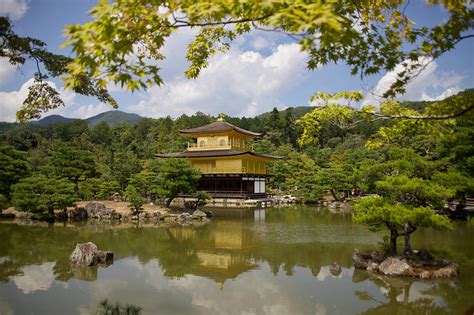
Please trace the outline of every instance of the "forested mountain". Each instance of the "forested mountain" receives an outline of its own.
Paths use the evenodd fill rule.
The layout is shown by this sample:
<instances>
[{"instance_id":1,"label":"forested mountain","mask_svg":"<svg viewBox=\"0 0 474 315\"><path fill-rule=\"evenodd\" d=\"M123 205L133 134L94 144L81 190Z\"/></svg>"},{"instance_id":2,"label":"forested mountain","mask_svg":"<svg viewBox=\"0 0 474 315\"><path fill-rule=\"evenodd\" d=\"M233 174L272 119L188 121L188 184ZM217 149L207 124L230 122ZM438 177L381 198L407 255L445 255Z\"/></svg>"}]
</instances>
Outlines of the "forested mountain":
<instances>
[{"instance_id":1,"label":"forested mountain","mask_svg":"<svg viewBox=\"0 0 474 315\"><path fill-rule=\"evenodd\" d=\"M341 198L339 192L346 192L356 187L368 193L376 193L379 189L377 185L387 168L391 169L396 165L416 165L413 171L420 172L409 176L436 176L437 180L453 183L454 192L458 198L474 192L474 114L470 112L455 119L426 122L414 120L375 119L365 116L357 117L348 126L326 122L322 123L313 143L300 146L297 141L303 131L295 121L308 111L310 107L296 107L280 111L275 108L270 112L251 118L225 117L226 121L248 130L263 133L263 137L252 142L255 151L285 157L271 166L275 176L270 179L269 187L297 195L307 201L319 200L324 192L331 192L335 198ZM11 187L22 178L35 174L42 174L48 177L66 179L76 187L77 197L86 199L107 197L113 192L124 193L132 178L143 175L155 166L157 153L177 152L185 149L190 139L182 136L178 130L196 127L213 122L217 118L199 112L191 116L183 115L175 119L169 117L153 119L116 111L111 111L86 120L63 120L43 126L39 124L0 124L0 166L2 175L0 179L0 191L4 204L8 204L11 194ZM469 101L474 100L474 90L470 89L450 98L454 99L460 95ZM416 107L429 107L432 102L417 103ZM138 121L132 125L134 119Z\"/></svg>"},{"instance_id":2,"label":"forested mountain","mask_svg":"<svg viewBox=\"0 0 474 315\"><path fill-rule=\"evenodd\" d=\"M51 116L47 116L37 121L33 121L30 123L45 127L52 124L61 122L62 123L69 123L78 119L64 117L60 115L49 115Z\"/></svg>"},{"instance_id":3,"label":"forested mountain","mask_svg":"<svg viewBox=\"0 0 474 315\"><path fill-rule=\"evenodd\" d=\"M86 122L89 127L93 127L101 122L105 122L112 126L117 125L123 123L130 124L134 124L145 118L141 116L133 113L128 113L117 110L112 111L108 111L86 119Z\"/></svg>"}]
</instances>

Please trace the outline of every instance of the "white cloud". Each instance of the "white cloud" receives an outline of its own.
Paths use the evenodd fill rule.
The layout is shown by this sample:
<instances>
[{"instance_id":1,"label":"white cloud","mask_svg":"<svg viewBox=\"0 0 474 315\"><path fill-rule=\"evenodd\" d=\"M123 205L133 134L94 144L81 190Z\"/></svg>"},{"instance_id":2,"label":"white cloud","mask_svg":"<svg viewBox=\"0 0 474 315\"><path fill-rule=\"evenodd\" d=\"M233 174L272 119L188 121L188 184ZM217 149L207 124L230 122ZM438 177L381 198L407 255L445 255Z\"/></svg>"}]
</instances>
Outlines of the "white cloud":
<instances>
[{"instance_id":1,"label":"white cloud","mask_svg":"<svg viewBox=\"0 0 474 315\"><path fill-rule=\"evenodd\" d=\"M0 15L7 16L12 20L18 20L24 16L28 8L28 1L24 0L1 0L0 3Z\"/></svg>"},{"instance_id":2,"label":"white cloud","mask_svg":"<svg viewBox=\"0 0 474 315\"><path fill-rule=\"evenodd\" d=\"M0 58L0 86L1 86L5 83L11 80L16 70L15 66L10 64L7 58Z\"/></svg>"},{"instance_id":3,"label":"white cloud","mask_svg":"<svg viewBox=\"0 0 474 315\"><path fill-rule=\"evenodd\" d=\"M28 94L28 88L33 84L34 80L33 78L27 81L22 85L18 91L0 92L0 121L12 122L16 121L16 113L20 108L23 102L26 98ZM44 116L56 114L64 115L69 107L74 104L75 100L76 94L70 91L65 91L57 88L56 83L48 81L48 83L54 88L60 91L60 95L66 106L67 107L61 107L54 110L48 111ZM83 113L93 112L93 106L89 105L88 104L89 108L86 108L81 111L81 108L77 108L76 110L78 117Z\"/></svg>"},{"instance_id":4,"label":"white cloud","mask_svg":"<svg viewBox=\"0 0 474 315\"><path fill-rule=\"evenodd\" d=\"M440 100L455 94L462 89L458 86L464 77L458 74L450 72L442 72L438 70L438 64L431 59L426 58L422 58L420 63L424 65L424 69L411 81L406 86L406 93L396 98L400 100L421 101L427 101ZM372 104L377 103L382 100L381 95L383 95L397 79L397 74L406 69L401 64L396 66L394 70L386 73L378 82L376 86L368 96L364 104Z\"/></svg>"},{"instance_id":5,"label":"white cloud","mask_svg":"<svg viewBox=\"0 0 474 315\"><path fill-rule=\"evenodd\" d=\"M79 118L83 119L95 116L106 111L113 110L110 106L103 103L99 103L97 104L93 104L83 105L78 107L74 110L70 112L70 114L66 117L75 118Z\"/></svg>"},{"instance_id":6,"label":"white cloud","mask_svg":"<svg viewBox=\"0 0 474 315\"><path fill-rule=\"evenodd\" d=\"M260 36L256 36L251 42L252 47L257 51L268 48L272 46L272 43L268 41L265 37Z\"/></svg>"},{"instance_id":7,"label":"white cloud","mask_svg":"<svg viewBox=\"0 0 474 315\"><path fill-rule=\"evenodd\" d=\"M56 264L53 262L47 262L41 265L32 265L26 266L22 268L22 275L16 276L12 279L19 290L21 290L24 294L28 294L36 291L41 290L45 291L49 289L53 283L55 278L53 268Z\"/></svg>"},{"instance_id":8,"label":"white cloud","mask_svg":"<svg viewBox=\"0 0 474 315\"><path fill-rule=\"evenodd\" d=\"M208 68L204 69L199 77L194 80L188 80L181 76L169 81L162 87L153 87L147 93L142 95L142 100L137 104L128 106L129 109L151 117L156 117L169 115L176 116L183 113L192 114L199 110L206 113L215 114L222 112L231 115L254 115L269 110L274 106L284 106L279 98L283 93L300 82L307 72L305 63L307 55L301 51L299 44L284 44L278 46L271 55L265 56L258 52L252 51L245 51L235 48L225 54L219 54L210 59Z\"/></svg>"},{"instance_id":9,"label":"white cloud","mask_svg":"<svg viewBox=\"0 0 474 315\"><path fill-rule=\"evenodd\" d=\"M30 79L22 85L18 91L4 92L0 92L0 121L14 122L16 119L16 114L28 93L28 87L33 83L33 79Z\"/></svg>"}]
</instances>

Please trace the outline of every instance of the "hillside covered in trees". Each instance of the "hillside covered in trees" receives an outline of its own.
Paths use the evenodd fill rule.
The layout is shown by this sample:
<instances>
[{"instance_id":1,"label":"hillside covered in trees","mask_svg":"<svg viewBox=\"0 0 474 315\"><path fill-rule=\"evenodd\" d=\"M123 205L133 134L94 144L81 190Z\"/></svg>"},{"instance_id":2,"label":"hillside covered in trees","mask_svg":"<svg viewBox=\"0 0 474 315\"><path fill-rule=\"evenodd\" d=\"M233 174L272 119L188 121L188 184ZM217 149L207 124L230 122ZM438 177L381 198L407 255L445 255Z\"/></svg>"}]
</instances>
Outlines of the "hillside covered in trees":
<instances>
[{"instance_id":1,"label":"hillside covered in trees","mask_svg":"<svg viewBox=\"0 0 474 315\"><path fill-rule=\"evenodd\" d=\"M455 119L426 123L422 121L410 120L355 118L356 122L347 127L327 120L320 127L317 138L311 143L300 146L298 140L302 134L302 128L296 121L309 111L311 107L297 107L279 111L275 108L270 112L251 118L226 117L226 121L243 128L264 134L263 138L253 141L254 151L286 157L272 165L274 176L270 180L270 187L282 193L292 193L307 202L315 202L328 192L337 200L344 199L352 189L356 188L365 193L393 193L402 188L431 204L447 199L462 198L473 193L474 163L474 133L472 112ZM130 181L139 174L143 174L155 167L157 163L156 154L184 150L189 140L179 134L178 130L196 127L213 122L216 118L199 112L191 116L183 115L175 119L169 117L156 119L144 118L119 112L112 112L115 118L110 121L110 112L91 120L61 120L57 122L18 124L2 123L0 127L0 163L1 173L0 182L1 208L12 205L12 187L22 179L34 176L45 183L70 184L77 199L104 199L116 192L123 195ZM470 89L450 98L463 97L474 101L474 90ZM407 176L397 178L397 183L388 181L384 176L394 172L401 173ZM413 109L420 110L428 106L430 102L413 103ZM138 122L130 121L131 116Z\"/></svg>"}]
</instances>

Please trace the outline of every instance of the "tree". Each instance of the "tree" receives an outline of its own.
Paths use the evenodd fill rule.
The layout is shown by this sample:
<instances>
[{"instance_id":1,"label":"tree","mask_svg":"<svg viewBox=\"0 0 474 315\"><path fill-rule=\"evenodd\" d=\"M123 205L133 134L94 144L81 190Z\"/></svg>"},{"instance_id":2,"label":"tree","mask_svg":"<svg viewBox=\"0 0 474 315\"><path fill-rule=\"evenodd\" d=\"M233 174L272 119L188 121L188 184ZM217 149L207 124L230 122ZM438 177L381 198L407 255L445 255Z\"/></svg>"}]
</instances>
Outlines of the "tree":
<instances>
[{"instance_id":1,"label":"tree","mask_svg":"<svg viewBox=\"0 0 474 315\"><path fill-rule=\"evenodd\" d=\"M8 201L10 198L11 186L17 182L28 173L29 169L28 163L26 159L26 152L20 151L9 145L0 145L0 196L4 196Z\"/></svg>"},{"instance_id":2,"label":"tree","mask_svg":"<svg viewBox=\"0 0 474 315\"><path fill-rule=\"evenodd\" d=\"M313 180L316 185L320 187L321 190L329 191L335 200L338 201L348 196L347 192L353 188L352 171L342 164L333 163L327 168L322 168L318 170L314 176ZM344 196L341 199L340 192L344 192Z\"/></svg>"},{"instance_id":3,"label":"tree","mask_svg":"<svg viewBox=\"0 0 474 315\"><path fill-rule=\"evenodd\" d=\"M133 215L137 215L137 214L144 209L142 207L144 203L144 200L138 191L133 185L129 184L127 187L125 194L129 203L129 205L128 205L131 210Z\"/></svg>"},{"instance_id":4,"label":"tree","mask_svg":"<svg viewBox=\"0 0 474 315\"><path fill-rule=\"evenodd\" d=\"M154 201L157 199L157 186L159 182L160 178L158 173L147 171L142 171L142 172L132 175L131 180L130 178L129 186L132 185L136 190L143 198L148 199Z\"/></svg>"},{"instance_id":5,"label":"tree","mask_svg":"<svg viewBox=\"0 0 474 315\"><path fill-rule=\"evenodd\" d=\"M65 56L52 53L46 49L46 43L38 39L27 37L22 37L16 34L12 29L12 22L7 18L0 15L0 57L5 58L13 65L23 65L28 59L36 64L37 71L34 76L34 82L28 89L28 94L17 114L17 120L24 122L31 119L40 118L42 113L64 105L59 93L51 84L47 82L48 76L55 77L60 77L64 75L73 59ZM71 88L78 94L94 96L100 100L110 104L116 109L117 105L116 101L110 96L105 87L85 72L81 74L77 73L76 77L75 86Z\"/></svg>"},{"instance_id":6,"label":"tree","mask_svg":"<svg viewBox=\"0 0 474 315\"><path fill-rule=\"evenodd\" d=\"M54 210L61 210L65 211L67 207L74 205L75 198L74 185L70 183L67 179L63 179L49 178L42 174L35 174L29 177L21 179L18 183L12 186L12 201L16 208L22 211L30 212L40 218L44 215L48 215L50 218L54 216Z\"/></svg>"},{"instance_id":7,"label":"tree","mask_svg":"<svg viewBox=\"0 0 474 315\"><path fill-rule=\"evenodd\" d=\"M190 202L188 206L187 204L186 207L188 207L194 210L197 210L205 206L211 198L211 195L205 191L197 191L197 193L195 195L195 200Z\"/></svg>"},{"instance_id":8,"label":"tree","mask_svg":"<svg viewBox=\"0 0 474 315\"><path fill-rule=\"evenodd\" d=\"M364 223L377 228L386 227L390 232L390 245L389 254L396 255L397 249L396 245L398 236L404 236L404 254L411 254L410 235L422 226L438 229L451 229L451 224L448 218L442 215L436 214L434 210L442 208L445 202L455 194L455 190L448 188L433 178L440 173L436 168L436 164L417 154L413 150L394 148L389 153L389 160L382 163L382 168L378 165L373 166L384 175L377 178L374 185L376 190L374 192L378 193L381 197L362 198L357 200L354 205L355 212L353 218L355 222Z\"/></svg>"},{"instance_id":9,"label":"tree","mask_svg":"<svg viewBox=\"0 0 474 315\"><path fill-rule=\"evenodd\" d=\"M79 192L79 181L85 180L89 177L93 177L96 171L95 164L92 152L80 149L64 143L59 143L55 145L50 153L50 163L46 166L46 170L59 177L66 178L74 184L76 194Z\"/></svg>"},{"instance_id":10,"label":"tree","mask_svg":"<svg viewBox=\"0 0 474 315\"><path fill-rule=\"evenodd\" d=\"M112 144L113 136L112 131L109 124L107 122L103 121L93 127L91 131L91 137L93 142L97 144L108 145Z\"/></svg>"},{"instance_id":11,"label":"tree","mask_svg":"<svg viewBox=\"0 0 474 315\"><path fill-rule=\"evenodd\" d=\"M386 198L372 197L358 199L354 207L354 222L366 224L375 228L387 228L390 232L390 243L388 251L389 255L397 255L397 238L404 235L405 241L404 254L411 254L410 235L419 227L428 227L438 229L452 229L451 223L447 217L439 214L436 214L431 207L417 207L395 202Z\"/></svg>"},{"instance_id":12,"label":"tree","mask_svg":"<svg viewBox=\"0 0 474 315\"><path fill-rule=\"evenodd\" d=\"M159 178L157 190L159 194L159 196L165 200L165 206L169 207L172 201L180 194L190 194L196 191L198 181L201 177L201 173L193 167L190 161L183 159L178 159L172 158L170 159L166 159L161 162L159 173Z\"/></svg>"},{"instance_id":13,"label":"tree","mask_svg":"<svg viewBox=\"0 0 474 315\"><path fill-rule=\"evenodd\" d=\"M384 96L388 97L404 91L404 87L426 64L426 60L436 59L444 53L455 48L456 43L474 36L465 32L471 30L474 11L466 1L431 1L430 6L442 6L450 16L440 25L417 27L404 11L410 2L405 0L385 1L337 1L329 2L275 1L183 1L153 2L142 0L131 2L122 0L111 3L102 0L91 11L92 21L81 25L70 25L66 31L68 38L66 45L70 45L77 58L68 66L69 72L65 80L68 87L73 88L80 82L79 75L87 73L102 86L115 83L133 90L163 83L156 60L164 59L163 48L166 39L177 30L183 28L197 28L199 31L194 40L188 47L187 56L190 65L185 74L190 78L196 78L207 65L208 58L217 52L228 50L230 42L238 36L255 29L282 33L297 41L309 55L308 68L313 69L330 62L345 61L351 68L353 74L364 76L392 70L398 65L403 65L404 71L399 71L397 79Z\"/></svg>"}]
</instances>

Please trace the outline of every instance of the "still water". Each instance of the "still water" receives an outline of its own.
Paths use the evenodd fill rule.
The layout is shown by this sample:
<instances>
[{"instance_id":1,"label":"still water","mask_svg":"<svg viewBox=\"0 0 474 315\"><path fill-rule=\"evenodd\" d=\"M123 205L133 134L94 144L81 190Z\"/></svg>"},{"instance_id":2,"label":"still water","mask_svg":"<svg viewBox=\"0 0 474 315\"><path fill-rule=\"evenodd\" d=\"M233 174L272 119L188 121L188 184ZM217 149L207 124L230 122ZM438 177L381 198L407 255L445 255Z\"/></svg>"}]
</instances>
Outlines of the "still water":
<instances>
[{"instance_id":1,"label":"still water","mask_svg":"<svg viewBox=\"0 0 474 315\"><path fill-rule=\"evenodd\" d=\"M414 248L426 248L435 254L460 263L461 275L455 279L430 281L374 276L352 267L351 254L354 248L368 251L377 247L384 233L374 233L362 226L352 223L349 215L333 214L324 209L299 207L294 208L236 211L217 217L208 225L184 227L164 224L138 226L126 225L100 225L89 222L81 225L63 224L41 226L23 225L12 222L0 222L0 314L94 314L99 308L100 302L106 298L113 303L131 304L141 307L143 314L410 314L458 314L471 313L474 305L474 222L456 222L453 232L417 231L414 237ZM76 243L92 241L101 249L113 251L116 259L111 266L79 268L69 265L68 258ZM334 261L342 266L342 274L333 275L328 268Z\"/></svg>"}]
</instances>

